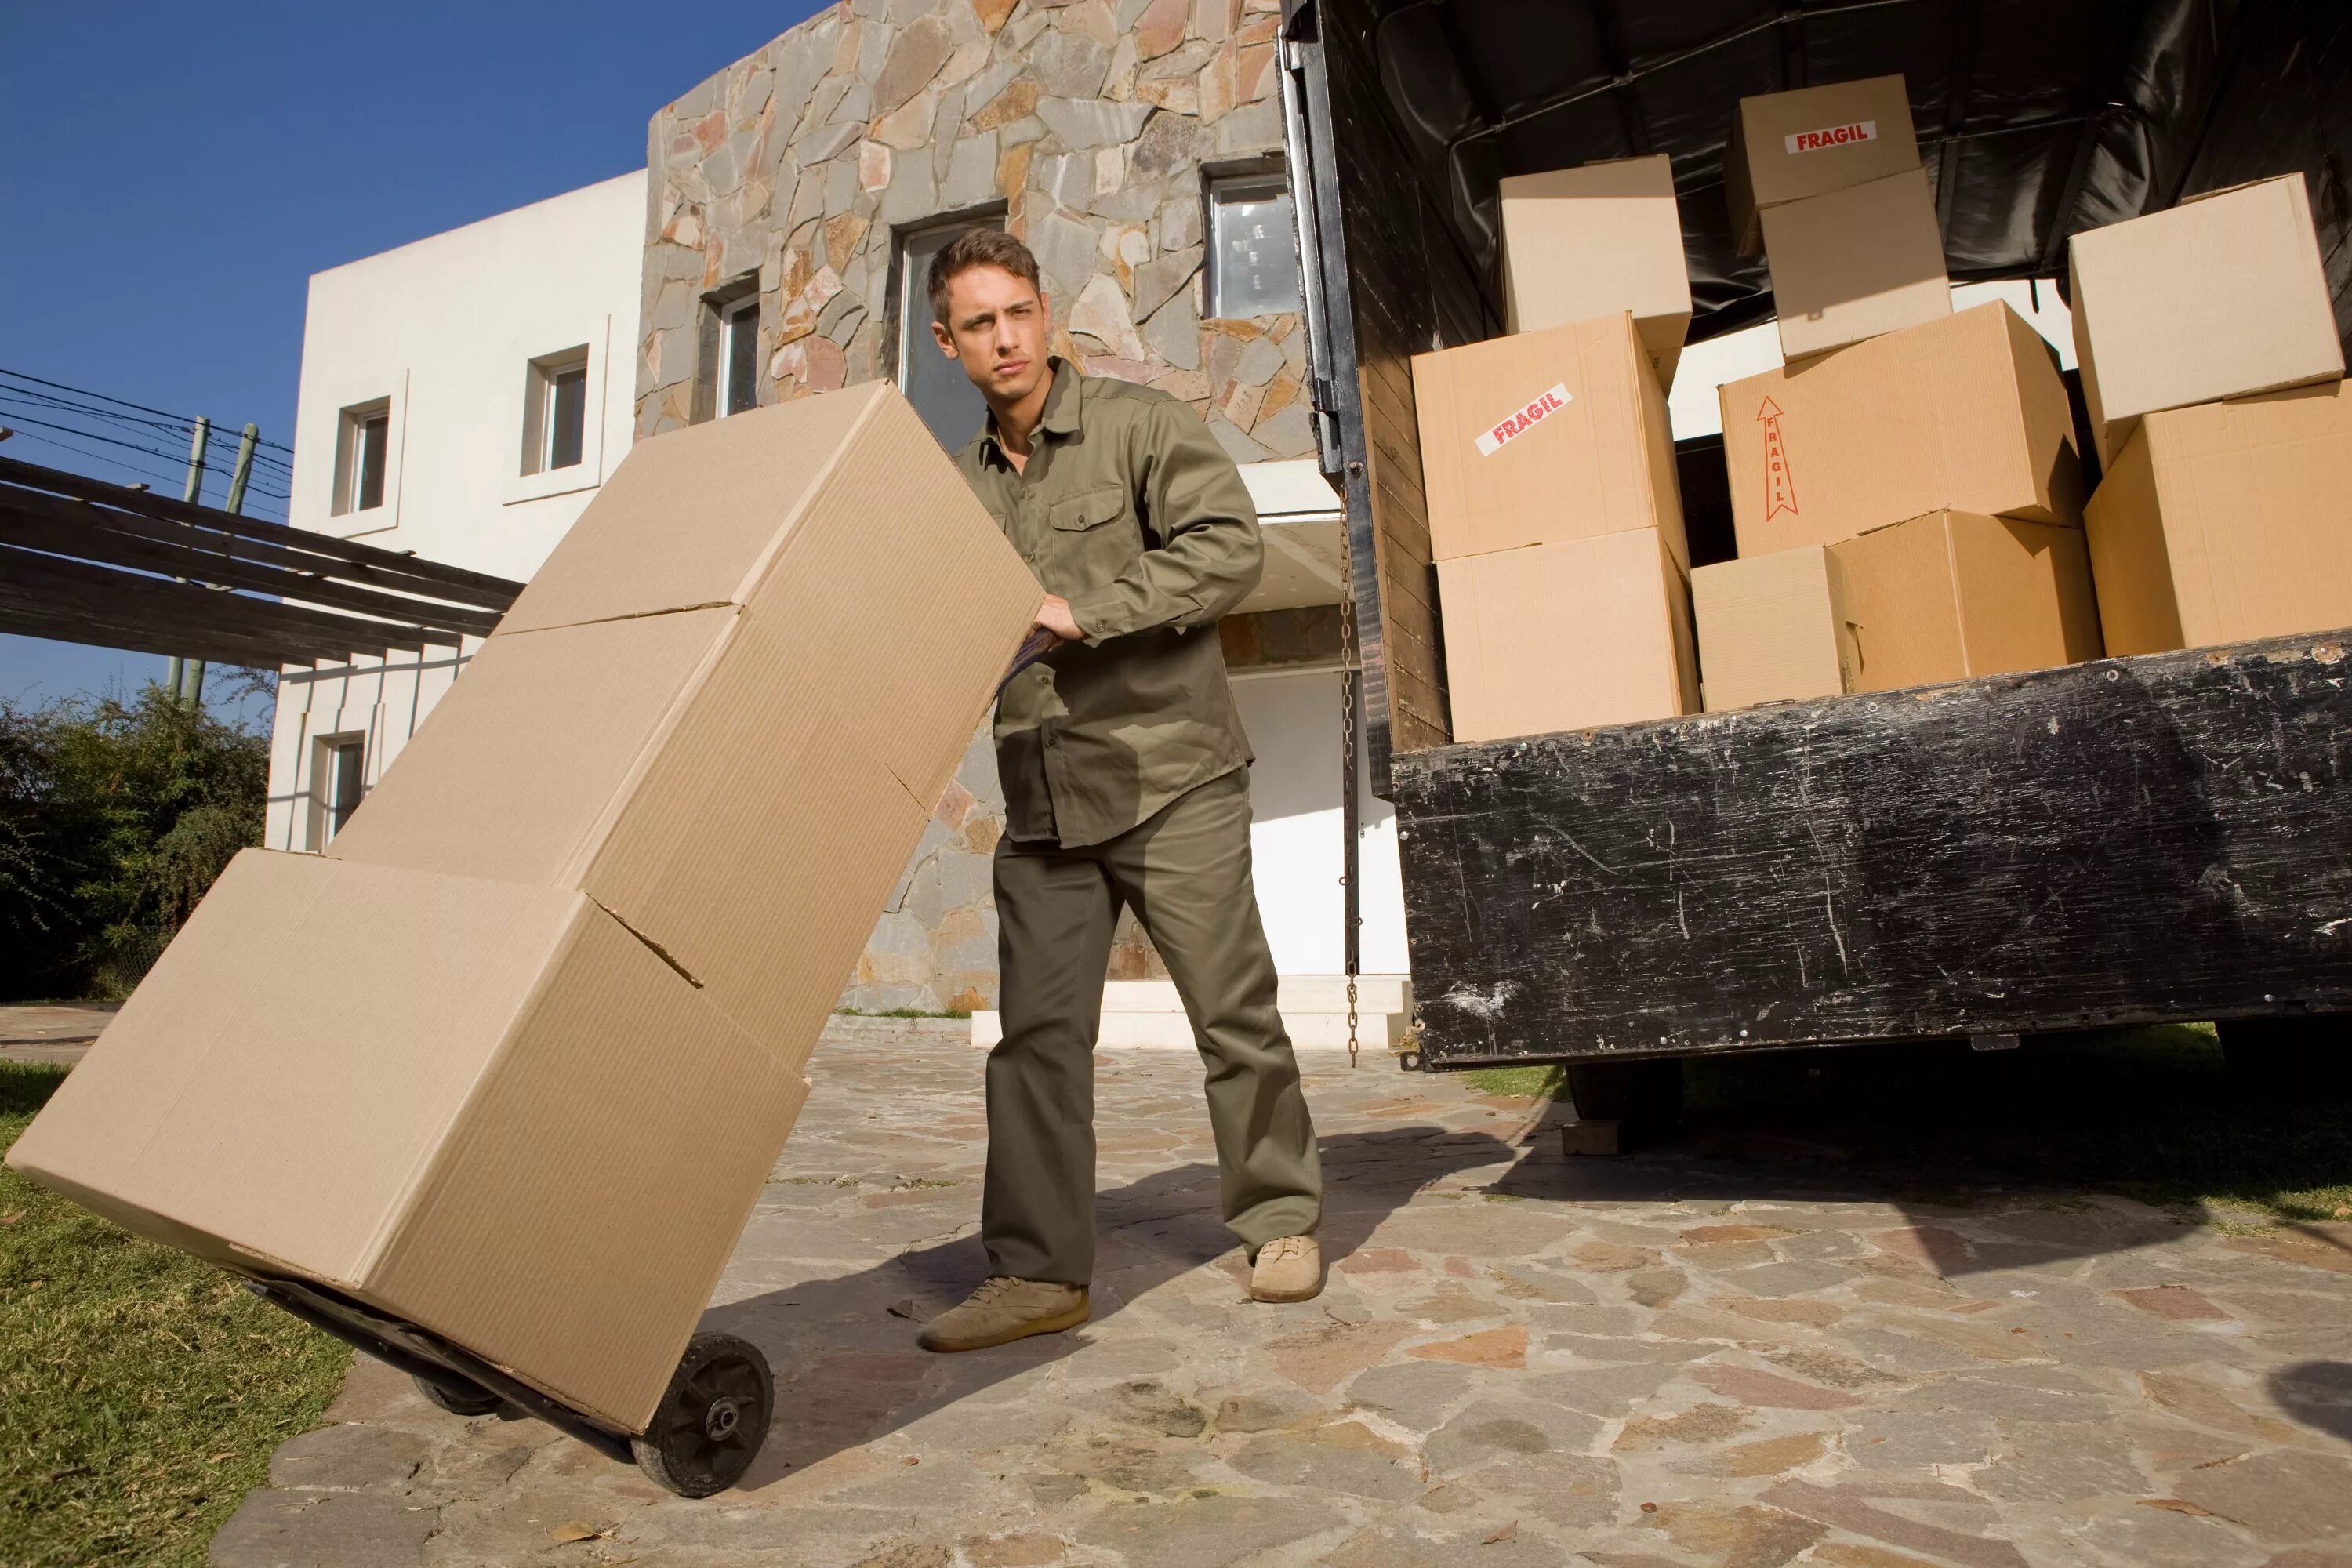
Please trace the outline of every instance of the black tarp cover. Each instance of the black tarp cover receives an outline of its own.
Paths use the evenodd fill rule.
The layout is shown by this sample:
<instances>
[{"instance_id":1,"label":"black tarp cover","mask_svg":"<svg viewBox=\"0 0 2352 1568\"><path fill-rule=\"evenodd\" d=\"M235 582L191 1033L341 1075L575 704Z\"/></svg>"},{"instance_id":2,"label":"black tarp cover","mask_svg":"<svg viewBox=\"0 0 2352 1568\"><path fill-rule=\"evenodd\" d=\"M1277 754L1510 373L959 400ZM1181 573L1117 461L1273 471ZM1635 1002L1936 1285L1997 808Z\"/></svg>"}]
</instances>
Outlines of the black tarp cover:
<instances>
[{"instance_id":1,"label":"black tarp cover","mask_svg":"<svg viewBox=\"0 0 2352 1568\"><path fill-rule=\"evenodd\" d=\"M1694 296L1695 341L1770 314L1769 277L1762 258L1734 254L1720 183L1721 152L1740 97L1899 71L1905 79L1955 279L2063 276L2068 234L2160 208L2200 189L2299 168L2307 173L2340 312L2347 297L2342 156L2352 150L2352 0L1869 0L1812 5L1733 0L1370 0L1371 40L1390 104L1476 277L1492 278L1498 178L1604 159L1662 153L1673 157Z\"/></svg>"}]
</instances>

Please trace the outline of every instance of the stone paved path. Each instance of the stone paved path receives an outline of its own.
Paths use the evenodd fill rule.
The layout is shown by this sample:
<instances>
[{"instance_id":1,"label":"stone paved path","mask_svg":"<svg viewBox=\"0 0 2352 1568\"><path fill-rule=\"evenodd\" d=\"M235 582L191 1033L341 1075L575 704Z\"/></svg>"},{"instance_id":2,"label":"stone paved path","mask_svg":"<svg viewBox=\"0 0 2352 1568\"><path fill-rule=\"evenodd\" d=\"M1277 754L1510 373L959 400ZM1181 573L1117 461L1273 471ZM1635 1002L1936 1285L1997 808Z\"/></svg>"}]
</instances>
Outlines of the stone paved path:
<instances>
[{"instance_id":1,"label":"stone paved path","mask_svg":"<svg viewBox=\"0 0 2352 1568\"><path fill-rule=\"evenodd\" d=\"M75 1066L117 1012L117 1005L102 1003L58 1003L0 1005L0 1060L48 1063Z\"/></svg>"},{"instance_id":2,"label":"stone paved path","mask_svg":"<svg viewBox=\"0 0 2352 1568\"><path fill-rule=\"evenodd\" d=\"M1320 1054L1307 1064L1331 1188L1324 1246L1339 1263L1320 1301L1279 1309L1246 1301L1239 1257L1218 1226L1194 1064L1169 1052L1105 1056L1100 1069L1103 1247L1095 1323L1076 1334L946 1359L913 1348L914 1322L973 1280L982 1131L977 1056L950 1037L866 1028L831 1037L814 1064L818 1089L728 1273L709 1322L760 1342L780 1370L780 1421L745 1488L690 1503L530 1421L446 1417L363 1359L324 1428L291 1441L213 1548L223 1566L537 1563L1012 1568L1015 1565L1412 1564L1906 1568L2078 1564L2352 1568L2352 1226L2235 1236L2116 1198L1922 1202L1778 1165L1706 1160L1688 1147L1608 1162L1564 1160L1524 1102ZM609 1535L555 1541L575 1521Z\"/></svg>"}]
</instances>

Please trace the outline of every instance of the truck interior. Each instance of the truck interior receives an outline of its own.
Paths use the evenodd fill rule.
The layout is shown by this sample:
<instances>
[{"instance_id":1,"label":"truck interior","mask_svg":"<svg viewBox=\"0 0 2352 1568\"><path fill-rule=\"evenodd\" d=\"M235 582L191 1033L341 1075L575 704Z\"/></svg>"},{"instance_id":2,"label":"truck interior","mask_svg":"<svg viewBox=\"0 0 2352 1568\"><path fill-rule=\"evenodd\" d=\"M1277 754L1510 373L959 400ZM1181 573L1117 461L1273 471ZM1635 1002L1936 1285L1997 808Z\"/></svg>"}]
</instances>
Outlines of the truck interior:
<instances>
[{"instance_id":1,"label":"truck interior","mask_svg":"<svg viewBox=\"0 0 2352 1568\"><path fill-rule=\"evenodd\" d=\"M1770 319L1775 306L1765 258L1737 252L1721 187L1721 160L1736 102L1745 96L1896 72L1905 77L1953 281L2064 279L2069 236L2253 179L2304 170L2341 328L2352 329L2352 260L2345 166L2352 157L2352 12L2326 0L1286 0L1286 37L1309 42L1321 69L1301 74L1291 139L1305 142L1303 237L1321 257L1319 406L1332 413L1325 467L1349 479L1359 551L1356 571L1375 790L1391 748L1409 752L1446 742L1439 613L1420 513L1409 355L1497 334L1497 181L1600 160L1663 153L1672 157L1693 300L1692 343ZM1695 565L1732 555L1719 438L1683 443L1679 466ZM1361 426L1362 454L1341 451L1349 425Z\"/></svg>"}]
</instances>

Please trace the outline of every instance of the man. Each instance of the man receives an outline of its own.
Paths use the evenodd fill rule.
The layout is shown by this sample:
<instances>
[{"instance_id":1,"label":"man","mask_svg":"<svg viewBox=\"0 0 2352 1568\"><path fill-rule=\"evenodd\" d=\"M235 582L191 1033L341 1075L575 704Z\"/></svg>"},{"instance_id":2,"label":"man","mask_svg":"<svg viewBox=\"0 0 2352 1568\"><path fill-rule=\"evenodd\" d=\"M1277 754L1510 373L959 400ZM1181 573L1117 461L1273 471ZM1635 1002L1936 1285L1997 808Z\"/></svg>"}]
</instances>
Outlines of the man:
<instances>
[{"instance_id":1,"label":"man","mask_svg":"<svg viewBox=\"0 0 2352 1568\"><path fill-rule=\"evenodd\" d=\"M956 460L975 491L1048 590L1035 624L1059 641L1001 693L993 732L1008 819L994 858L1003 1034L985 1069L990 1142L982 1221L991 1275L967 1300L929 1322L919 1342L935 1352L976 1350L1086 1322L1094 1252L1093 1052L1114 924L1122 905L1132 909L1170 969L1204 1058L1224 1222L1250 1251L1256 1300L1299 1302L1320 1293L1320 1174L1292 1047L1276 1009L1276 973L1263 933L1251 876L1247 745L1228 686L1215 623L1258 582L1263 551L1254 508L1238 471L1192 412L1162 392L1084 374L1047 352L1049 317L1034 257L1017 237L974 228L940 251L928 275L936 340L983 394L991 416Z\"/></svg>"}]
</instances>

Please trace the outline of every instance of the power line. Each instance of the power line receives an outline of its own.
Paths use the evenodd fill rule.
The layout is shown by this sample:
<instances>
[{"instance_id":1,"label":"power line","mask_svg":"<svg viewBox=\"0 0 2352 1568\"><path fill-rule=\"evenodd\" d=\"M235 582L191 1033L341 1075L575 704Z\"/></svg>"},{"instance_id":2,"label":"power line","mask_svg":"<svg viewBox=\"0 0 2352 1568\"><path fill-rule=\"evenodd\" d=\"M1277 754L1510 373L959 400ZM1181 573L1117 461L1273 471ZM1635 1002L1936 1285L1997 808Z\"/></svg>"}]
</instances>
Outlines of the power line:
<instances>
[{"instance_id":1,"label":"power line","mask_svg":"<svg viewBox=\"0 0 2352 1568\"><path fill-rule=\"evenodd\" d=\"M182 432L193 430L194 417L174 414L91 390L57 382L0 366L0 374L79 396L110 404L168 420L178 421ZM258 446L271 448L290 458L294 455L293 447L263 437L257 442ZM215 421L215 429L226 427Z\"/></svg>"},{"instance_id":2,"label":"power line","mask_svg":"<svg viewBox=\"0 0 2352 1568\"><path fill-rule=\"evenodd\" d=\"M19 412L8 411L8 417L23 425L30 425L140 452L170 463L182 460L177 454L96 431L86 430L45 420ZM266 479L290 480L291 469L278 467L261 468L257 458L256 476L248 478L248 492L289 500L289 491L274 488ZM208 458L207 472L231 465L234 459ZM0 391L0 404L26 401ZM36 404L47 411L58 411L52 405Z\"/></svg>"},{"instance_id":3,"label":"power line","mask_svg":"<svg viewBox=\"0 0 2352 1568\"><path fill-rule=\"evenodd\" d=\"M179 483L184 476L165 473L100 452L26 430L19 429L15 432L17 438L37 442L102 461L170 483Z\"/></svg>"}]
</instances>

